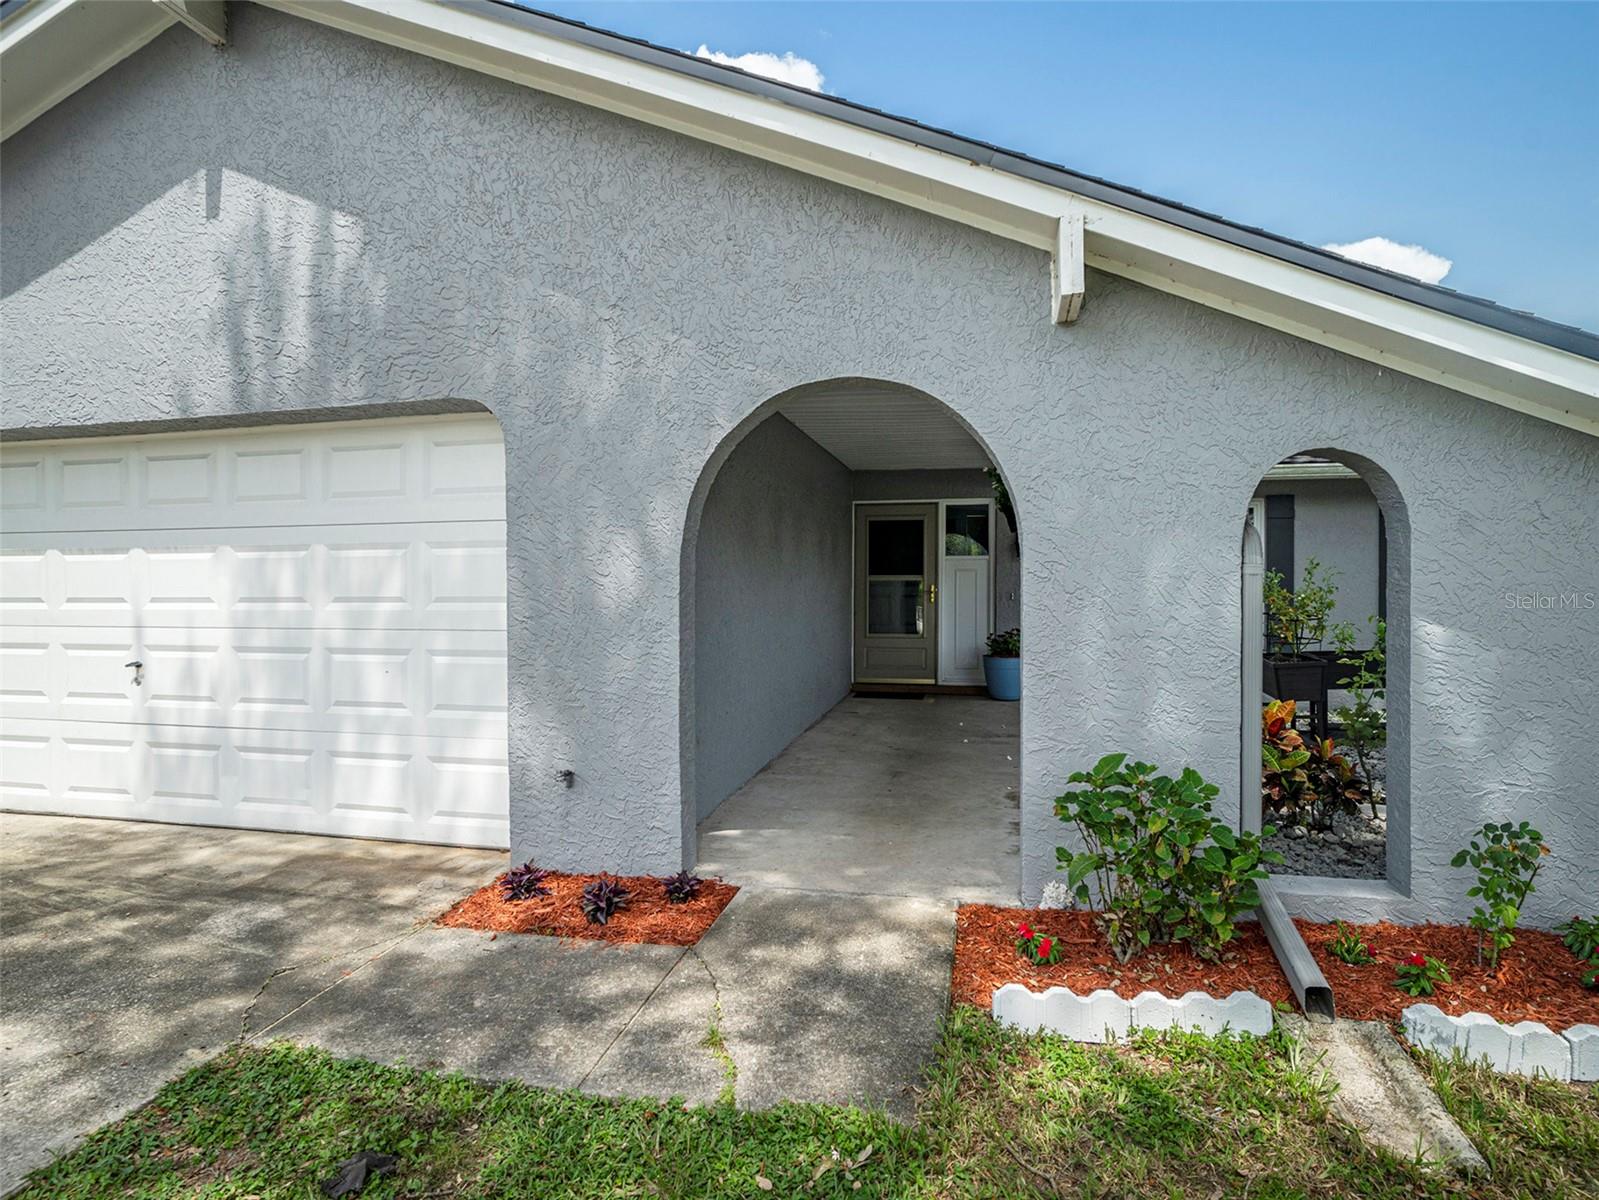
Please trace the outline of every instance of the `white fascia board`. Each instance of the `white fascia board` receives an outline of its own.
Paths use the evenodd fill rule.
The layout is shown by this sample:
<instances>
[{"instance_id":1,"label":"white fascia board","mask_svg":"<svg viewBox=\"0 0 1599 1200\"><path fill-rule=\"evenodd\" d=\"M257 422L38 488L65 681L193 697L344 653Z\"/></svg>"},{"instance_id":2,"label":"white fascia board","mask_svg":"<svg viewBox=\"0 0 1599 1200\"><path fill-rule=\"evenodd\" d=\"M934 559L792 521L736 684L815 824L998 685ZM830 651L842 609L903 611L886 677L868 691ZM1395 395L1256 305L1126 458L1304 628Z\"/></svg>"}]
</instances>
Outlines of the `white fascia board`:
<instances>
[{"instance_id":1,"label":"white fascia board","mask_svg":"<svg viewBox=\"0 0 1599 1200\"><path fill-rule=\"evenodd\" d=\"M177 18L161 5L137 0L34 0L9 17L0 28L0 142L5 139L139 49L176 22Z\"/></svg>"},{"instance_id":2,"label":"white fascia board","mask_svg":"<svg viewBox=\"0 0 1599 1200\"><path fill-rule=\"evenodd\" d=\"M784 165L1060 256L1062 219L1082 216L1084 260L1089 265L1411 375L1587 433L1599 436L1599 363L1059 188L800 108L525 27L490 8L414 0L263 0L269 7ZM1057 316L1071 302L1053 302Z\"/></svg>"},{"instance_id":3,"label":"white fascia board","mask_svg":"<svg viewBox=\"0 0 1599 1200\"><path fill-rule=\"evenodd\" d=\"M224 0L153 0L167 9L182 23L213 46L220 47L226 43L226 9Z\"/></svg>"}]
</instances>

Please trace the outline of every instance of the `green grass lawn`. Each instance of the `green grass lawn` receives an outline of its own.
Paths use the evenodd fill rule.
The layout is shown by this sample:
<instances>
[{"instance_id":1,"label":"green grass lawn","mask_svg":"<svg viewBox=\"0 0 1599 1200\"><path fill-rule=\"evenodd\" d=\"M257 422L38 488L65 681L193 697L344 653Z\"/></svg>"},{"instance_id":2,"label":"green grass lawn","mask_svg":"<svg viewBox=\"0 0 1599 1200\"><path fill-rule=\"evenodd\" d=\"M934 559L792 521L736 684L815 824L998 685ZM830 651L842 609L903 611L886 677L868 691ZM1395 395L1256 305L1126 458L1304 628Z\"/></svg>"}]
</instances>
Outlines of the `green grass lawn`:
<instances>
[{"instance_id":1,"label":"green grass lawn","mask_svg":"<svg viewBox=\"0 0 1599 1200\"><path fill-rule=\"evenodd\" d=\"M1124 1047L1094 1047L1006 1033L977 1011L961 1008L949 1019L914 1129L854 1108L793 1105L762 1113L648 1101L616 1101L351 1061L286 1045L229 1051L164 1088L151 1104L101 1131L31 1181L26 1200L121 1197L311 1198L341 1160L362 1149L398 1154L402 1171L367 1187L361 1197L682 1197L1127 1197L1404 1197L1458 1194L1415 1168L1369 1150L1328 1112L1324 1087L1283 1038L1141 1037ZM1461 1193L1485 1199L1599 1197L1599 1103L1593 1090L1526 1081L1430 1059L1423 1062L1451 1111L1493 1164L1494 1177Z\"/></svg>"}]
</instances>

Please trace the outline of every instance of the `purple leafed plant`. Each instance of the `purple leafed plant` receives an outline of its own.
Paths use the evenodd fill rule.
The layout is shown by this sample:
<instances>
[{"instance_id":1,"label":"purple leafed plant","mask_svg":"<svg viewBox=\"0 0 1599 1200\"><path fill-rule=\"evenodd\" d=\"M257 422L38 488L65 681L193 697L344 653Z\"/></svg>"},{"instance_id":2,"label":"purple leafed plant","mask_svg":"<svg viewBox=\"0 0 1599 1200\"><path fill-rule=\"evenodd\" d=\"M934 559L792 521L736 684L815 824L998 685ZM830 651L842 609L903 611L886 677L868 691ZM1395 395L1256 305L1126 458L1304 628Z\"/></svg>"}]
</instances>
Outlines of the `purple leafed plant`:
<instances>
[{"instance_id":1,"label":"purple leafed plant","mask_svg":"<svg viewBox=\"0 0 1599 1200\"><path fill-rule=\"evenodd\" d=\"M536 866L530 861L509 870L501 881L504 899L512 902L549 894L549 888L544 884L549 872Z\"/></svg>"},{"instance_id":2,"label":"purple leafed plant","mask_svg":"<svg viewBox=\"0 0 1599 1200\"><path fill-rule=\"evenodd\" d=\"M671 903L686 903L694 898L703 882L699 877L694 877L686 870L663 878L662 882L667 900Z\"/></svg>"},{"instance_id":3,"label":"purple leafed plant","mask_svg":"<svg viewBox=\"0 0 1599 1200\"><path fill-rule=\"evenodd\" d=\"M580 906L589 923L605 925L616 911L626 906L629 898L627 890L615 879L603 876L584 886L581 897Z\"/></svg>"}]
</instances>

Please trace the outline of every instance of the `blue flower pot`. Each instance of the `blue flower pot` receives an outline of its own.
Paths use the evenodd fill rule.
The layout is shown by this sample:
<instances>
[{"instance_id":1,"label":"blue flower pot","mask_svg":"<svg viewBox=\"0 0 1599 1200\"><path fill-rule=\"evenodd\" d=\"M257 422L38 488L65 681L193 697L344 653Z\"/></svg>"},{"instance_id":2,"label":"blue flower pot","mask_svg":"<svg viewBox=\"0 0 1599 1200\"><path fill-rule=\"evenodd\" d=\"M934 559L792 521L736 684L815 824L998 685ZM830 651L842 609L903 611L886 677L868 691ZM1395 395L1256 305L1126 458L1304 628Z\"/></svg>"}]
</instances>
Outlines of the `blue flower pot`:
<instances>
[{"instance_id":1,"label":"blue flower pot","mask_svg":"<svg viewBox=\"0 0 1599 1200\"><path fill-rule=\"evenodd\" d=\"M993 699L1004 701L1020 701L1021 694L1020 658L985 655L982 660L987 690Z\"/></svg>"}]
</instances>

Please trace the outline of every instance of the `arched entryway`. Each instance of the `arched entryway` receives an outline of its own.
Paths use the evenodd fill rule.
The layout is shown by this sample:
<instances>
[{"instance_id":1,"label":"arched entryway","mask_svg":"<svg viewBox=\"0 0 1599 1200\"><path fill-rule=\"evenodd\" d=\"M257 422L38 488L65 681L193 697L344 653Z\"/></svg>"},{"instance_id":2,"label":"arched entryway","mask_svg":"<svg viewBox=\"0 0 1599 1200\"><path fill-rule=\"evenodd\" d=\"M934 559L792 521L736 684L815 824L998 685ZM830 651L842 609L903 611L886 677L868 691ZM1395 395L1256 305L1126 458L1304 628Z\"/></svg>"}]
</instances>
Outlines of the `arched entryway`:
<instances>
[{"instance_id":1,"label":"arched entryway","mask_svg":"<svg viewBox=\"0 0 1599 1200\"><path fill-rule=\"evenodd\" d=\"M1289 454L1266 472L1249 503L1241 547L1242 635L1240 711L1243 821L1245 828L1277 827L1270 845L1288 860L1273 873L1301 880L1382 881L1404 894L1410 885L1410 524L1404 500L1390 473L1363 456L1331 447Z\"/></svg>"},{"instance_id":2,"label":"arched entryway","mask_svg":"<svg viewBox=\"0 0 1599 1200\"><path fill-rule=\"evenodd\" d=\"M906 386L848 378L806 385L771 398L724 438L702 470L686 520L681 563L681 747L685 839L699 868L745 882L830 891L1014 901L1019 887L1020 703L989 698L982 665L989 635L1020 627L1019 539L995 459L967 423L943 402Z\"/></svg>"}]
</instances>

